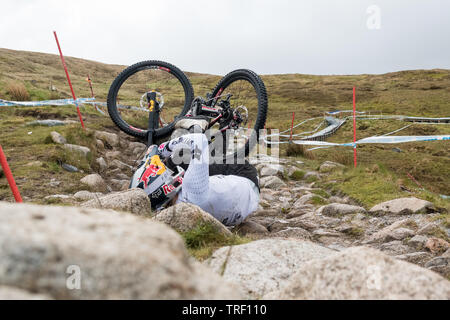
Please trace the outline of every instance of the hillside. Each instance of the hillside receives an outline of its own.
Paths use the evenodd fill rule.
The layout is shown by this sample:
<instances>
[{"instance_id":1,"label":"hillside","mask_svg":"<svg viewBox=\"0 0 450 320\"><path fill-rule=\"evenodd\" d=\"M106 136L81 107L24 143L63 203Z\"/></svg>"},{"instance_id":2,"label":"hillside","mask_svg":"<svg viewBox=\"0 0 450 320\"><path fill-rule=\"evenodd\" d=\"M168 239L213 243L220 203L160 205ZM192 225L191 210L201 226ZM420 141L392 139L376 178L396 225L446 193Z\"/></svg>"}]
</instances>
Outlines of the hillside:
<instances>
[{"instance_id":1,"label":"hillside","mask_svg":"<svg viewBox=\"0 0 450 320\"><path fill-rule=\"evenodd\" d=\"M435 69L406 71L377 75L323 76L295 74L269 75L263 76L269 96L268 128L287 129L290 124L292 112L296 112L296 122L312 117L322 116L325 111L351 109L352 87L357 86L357 110L375 113L438 117L450 115L450 70ZM358 149L360 167L356 170L349 169L343 176L333 176L334 180L340 182L338 191L347 193L365 205L371 205L376 201L388 199L406 193L398 186L404 186L413 192L417 192L418 186L407 177L408 172L431 193L421 195L441 202L442 207L448 206L448 202L438 198L438 194L450 195L450 149L447 142L363 146ZM70 192L79 188L80 172L72 175L61 169L60 164L66 162L77 165L88 173L91 169L90 163L77 163L61 150L49 143L48 134L55 129L44 127L30 127L25 124L36 119L47 119L51 118L77 120L75 110L70 107L11 108L0 107L0 127L2 131L0 142L5 150L22 192L32 199L58 192ZM58 55L0 49L0 99L12 99L6 87L11 83L24 83L31 100L39 100L71 97ZM86 79L87 74L91 75L96 96L101 101L105 101L110 83L125 66L111 65L70 57L65 57L77 97L89 97L90 93ZM326 149L310 153L298 152L311 167L316 167L325 160L333 160L350 166L353 152L349 149ZM383 134L405 125L396 121L360 121L358 125L358 138ZM196 95L204 95L214 87L220 76L186 72L192 83ZM88 106L82 109L88 128L117 131L111 120L101 115ZM448 125L415 124L400 133L411 135L448 134L450 130ZM77 123L58 128L72 144L94 144L92 137L81 132ZM352 123L347 123L329 141L349 142L352 138ZM52 177L65 182L61 186L51 190L42 185L42 179L51 179ZM11 195L3 178L0 199L11 200ZM43 165L39 168L26 165L39 160ZM398 147L401 152L392 151L393 147ZM306 130L309 126L298 128ZM283 145L282 154L286 151Z\"/></svg>"}]
</instances>

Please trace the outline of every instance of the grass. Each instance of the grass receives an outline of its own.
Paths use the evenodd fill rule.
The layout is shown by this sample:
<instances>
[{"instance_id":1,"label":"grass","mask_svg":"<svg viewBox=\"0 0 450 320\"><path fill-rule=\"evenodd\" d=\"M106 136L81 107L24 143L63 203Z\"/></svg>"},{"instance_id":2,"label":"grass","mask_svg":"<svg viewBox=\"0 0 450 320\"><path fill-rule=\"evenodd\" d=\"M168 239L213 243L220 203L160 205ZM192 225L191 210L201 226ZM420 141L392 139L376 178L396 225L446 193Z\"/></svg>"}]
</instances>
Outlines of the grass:
<instances>
[{"instance_id":1,"label":"grass","mask_svg":"<svg viewBox=\"0 0 450 320\"><path fill-rule=\"evenodd\" d=\"M9 82L6 87L6 91L12 99L12 100L17 101L26 101L30 100L30 95L27 89L23 83L19 83Z\"/></svg>"},{"instance_id":2,"label":"grass","mask_svg":"<svg viewBox=\"0 0 450 320\"><path fill-rule=\"evenodd\" d=\"M210 257L215 250L221 247L226 246L237 245L247 243L251 241L250 239L239 236L237 234L227 235L218 231L214 225L204 222L199 224L191 230L181 233L190 254L200 261L202 261Z\"/></svg>"}]
</instances>

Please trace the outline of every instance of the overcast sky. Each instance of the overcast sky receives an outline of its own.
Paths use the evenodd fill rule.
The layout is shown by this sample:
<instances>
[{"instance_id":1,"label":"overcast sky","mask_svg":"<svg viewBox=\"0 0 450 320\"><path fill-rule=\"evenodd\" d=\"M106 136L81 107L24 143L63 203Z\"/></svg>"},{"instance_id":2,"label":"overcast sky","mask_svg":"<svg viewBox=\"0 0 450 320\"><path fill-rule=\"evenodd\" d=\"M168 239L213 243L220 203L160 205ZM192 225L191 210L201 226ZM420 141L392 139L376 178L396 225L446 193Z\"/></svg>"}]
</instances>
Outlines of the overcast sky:
<instances>
[{"instance_id":1,"label":"overcast sky","mask_svg":"<svg viewBox=\"0 0 450 320\"><path fill-rule=\"evenodd\" d=\"M381 73L410 69L450 68L450 0L309 0L295 1L273 0L192 0L188 1L162 0L88 0L65 1L61 0L0 0L0 47L12 49L56 53L57 49L52 31L57 31L64 54L107 63L128 65L145 59L158 59L170 62L188 71L222 74L237 68L250 68L261 74L286 73L339 74Z\"/></svg>"}]
</instances>

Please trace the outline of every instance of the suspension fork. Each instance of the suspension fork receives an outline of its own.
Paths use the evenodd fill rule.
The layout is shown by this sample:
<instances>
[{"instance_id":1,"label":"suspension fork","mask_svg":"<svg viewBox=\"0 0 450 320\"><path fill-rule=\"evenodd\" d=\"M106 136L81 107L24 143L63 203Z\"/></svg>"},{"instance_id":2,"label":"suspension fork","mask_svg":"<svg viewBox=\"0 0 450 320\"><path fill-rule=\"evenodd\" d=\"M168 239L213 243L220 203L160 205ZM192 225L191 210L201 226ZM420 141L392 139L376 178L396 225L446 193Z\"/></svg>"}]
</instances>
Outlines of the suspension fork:
<instances>
[{"instance_id":1,"label":"suspension fork","mask_svg":"<svg viewBox=\"0 0 450 320\"><path fill-rule=\"evenodd\" d=\"M159 128L160 116L160 110L158 101L156 99L156 93L153 89L153 91L147 93L147 100L149 109L148 130L147 142L147 146L151 146L153 143L154 136L155 130Z\"/></svg>"}]
</instances>

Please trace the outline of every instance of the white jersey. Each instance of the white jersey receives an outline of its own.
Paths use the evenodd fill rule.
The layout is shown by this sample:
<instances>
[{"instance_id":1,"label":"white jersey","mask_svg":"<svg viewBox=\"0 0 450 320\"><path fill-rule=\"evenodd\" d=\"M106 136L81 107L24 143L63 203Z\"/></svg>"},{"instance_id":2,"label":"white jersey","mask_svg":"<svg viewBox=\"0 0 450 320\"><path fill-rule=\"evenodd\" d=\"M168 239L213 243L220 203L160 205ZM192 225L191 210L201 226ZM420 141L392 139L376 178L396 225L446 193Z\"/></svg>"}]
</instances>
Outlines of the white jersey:
<instances>
[{"instance_id":1,"label":"white jersey","mask_svg":"<svg viewBox=\"0 0 450 320\"><path fill-rule=\"evenodd\" d=\"M191 134L184 136L193 142L194 155L184 176L182 187L177 202L186 202L196 204L205 211L209 213L225 225L236 225L242 222L246 217L257 209L259 201L259 191L256 185L250 180L241 176L229 175L219 175L209 176L209 150L207 138L204 134Z\"/></svg>"}]
</instances>

